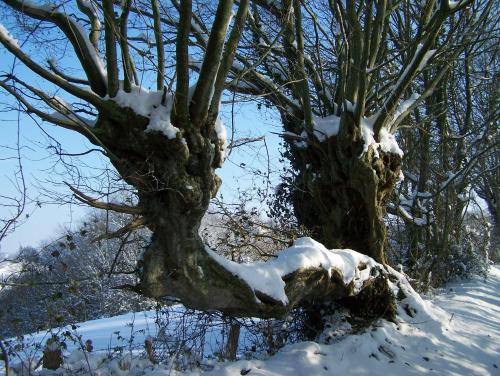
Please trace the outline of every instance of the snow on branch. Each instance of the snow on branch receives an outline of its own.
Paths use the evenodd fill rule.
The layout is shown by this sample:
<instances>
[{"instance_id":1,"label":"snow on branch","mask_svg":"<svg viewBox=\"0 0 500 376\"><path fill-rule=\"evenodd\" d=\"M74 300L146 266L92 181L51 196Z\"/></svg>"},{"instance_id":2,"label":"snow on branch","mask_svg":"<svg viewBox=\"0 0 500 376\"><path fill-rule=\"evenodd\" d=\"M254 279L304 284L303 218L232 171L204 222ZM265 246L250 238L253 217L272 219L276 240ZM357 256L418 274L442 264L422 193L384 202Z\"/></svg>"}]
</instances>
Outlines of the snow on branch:
<instances>
[{"instance_id":1,"label":"snow on branch","mask_svg":"<svg viewBox=\"0 0 500 376\"><path fill-rule=\"evenodd\" d=\"M433 217L430 212L424 217L415 217L411 214L408 211L403 205L399 205L389 204L387 207L387 211L389 214L396 215L403 219L405 222L413 224L420 227L430 226L434 221Z\"/></svg>"},{"instance_id":2,"label":"snow on branch","mask_svg":"<svg viewBox=\"0 0 500 376\"><path fill-rule=\"evenodd\" d=\"M206 251L213 259L227 270L241 279L255 292L263 294L287 306L290 302L285 289L287 277L302 270L311 269L323 269L328 275L330 279L335 271L340 275L345 286L352 286L351 294L355 296L372 277L372 268L382 266L369 257L353 250L343 249L327 250L325 246L309 237L296 239L291 247L278 253L277 257L266 262L258 262L243 264L239 264L222 257L207 247ZM259 299L256 294L256 301L260 303Z\"/></svg>"},{"instance_id":3,"label":"snow on branch","mask_svg":"<svg viewBox=\"0 0 500 376\"><path fill-rule=\"evenodd\" d=\"M141 115L149 119L148 125L145 131L148 133L158 132L171 140L178 138L185 144L186 143L182 136L182 130L172 124L172 109L174 100L174 96L163 91L150 91L140 86L132 85L130 92L125 92L121 87L114 98L105 97L106 100L111 100L122 108L127 107L133 110L135 114ZM218 115L214 124L214 129L217 136L218 147L220 148L222 156L222 162L225 158L226 150L228 145L227 140L227 131ZM190 101L197 85L192 85L188 90L187 100Z\"/></svg>"},{"instance_id":4,"label":"snow on branch","mask_svg":"<svg viewBox=\"0 0 500 376\"><path fill-rule=\"evenodd\" d=\"M362 155L367 152L369 147L372 147L375 155L378 159L379 155L378 149L386 153L398 154L402 158L404 153L399 146L394 135L389 132L386 128L381 129L379 135L379 141L377 142L374 135L373 125L374 119L362 117L360 127L362 136L364 143ZM319 142L324 142L328 137L337 136L339 132L341 123L341 117L331 115L326 117L320 117L314 116L313 121L313 133ZM283 134L286 136L303 140L307 140L307 135L304 130L301 135L291 134ZM305 145L305 143L301 143L300 145Z\"/></svg>"}]
</instances>

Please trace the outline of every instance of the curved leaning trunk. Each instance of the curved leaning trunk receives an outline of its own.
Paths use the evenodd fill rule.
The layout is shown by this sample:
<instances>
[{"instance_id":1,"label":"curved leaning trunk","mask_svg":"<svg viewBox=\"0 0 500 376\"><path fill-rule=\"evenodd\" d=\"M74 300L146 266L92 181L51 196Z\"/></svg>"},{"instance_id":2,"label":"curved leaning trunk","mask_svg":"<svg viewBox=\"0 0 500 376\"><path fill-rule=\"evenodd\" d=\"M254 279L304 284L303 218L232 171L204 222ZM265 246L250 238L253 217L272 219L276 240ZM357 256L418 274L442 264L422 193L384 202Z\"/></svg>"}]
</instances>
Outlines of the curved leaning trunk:
<instances>
[{"instance_id":1,"label":"curved leaning trunk","mask_svg":"<svg viewBox=\"0 0 500 376\"><path fill-rule=\"evenodd\" d=\"M306 147L293 140L289 140L291 161L297 173L295 177L292 201L295 213L300 223L310 230L315 238L329 248L349 248L369 256L381 263L385 263L386 231L384 220L386 204L400 176L401 156L392 152L385 152L373 145L364 151L365 143L359 126L355 124L351 114L345 111L340 119L340 128L338 134L323 140L308 141ZM293 132L294 120L285 119L285 129Z\"/></svg>"},{"instance_id":2,"label":"curved leaning trunk","mask_svg":"<svg viewBox=\"0 0 500 376\"><path fill-rule=\"evenodd\" d=\"M211 126L185 128L182 133L170 138L160 132L148 130L149 120L126 108L115 108L116 119L100 117L95 130L111 157L111 161L125 181L135 187L139 198L138 208L146 224L153 233L152 241L140 261L138 292L154 298L169 296L177 298L188 307L203 310L218 310L235 316L283 317L295 306L312 302L340 300L350 297L358 307L373 306L360 311L373 311L374 299L366 299L366 294L384 302L376 311L378 315L393 318L395 312L392 293L387 284L388 269L369 258L351 250L330 250L309 238L300 239L290 248L279 253L277 258L264 263L238 264L225 259L205 247L199 235L200 222L220 184L215 170L220 164L221 145ZM358 301L354 298L360 294L365 297Z\"/></svg>"},{"instance_id":3,"label":"curved leaning trunk","mask_svg":"<svg viewBox=\"0 0 500 376\"><path fill-rule=\"evenodd\" d=\"M278 258L267 262L259 262L251 264L238 264L225 259L203 246L199 237L187 233L180 230L174 244L168 238L171 234L171 230L167 230L162 236L155 236L151 246L146 250L141 265L139 292L151 297L175 297L188 307L200 310L217 310L235 316L268 318L277 317L284 317L296 306L324 302L339 301L361 316L382 317L392 320L395 316L394 295L389 286L390 271L370 258L350 250L328 250L320 244L309 238L298 239L293 246L279 253Z\"/></svg>"}]
</instances>

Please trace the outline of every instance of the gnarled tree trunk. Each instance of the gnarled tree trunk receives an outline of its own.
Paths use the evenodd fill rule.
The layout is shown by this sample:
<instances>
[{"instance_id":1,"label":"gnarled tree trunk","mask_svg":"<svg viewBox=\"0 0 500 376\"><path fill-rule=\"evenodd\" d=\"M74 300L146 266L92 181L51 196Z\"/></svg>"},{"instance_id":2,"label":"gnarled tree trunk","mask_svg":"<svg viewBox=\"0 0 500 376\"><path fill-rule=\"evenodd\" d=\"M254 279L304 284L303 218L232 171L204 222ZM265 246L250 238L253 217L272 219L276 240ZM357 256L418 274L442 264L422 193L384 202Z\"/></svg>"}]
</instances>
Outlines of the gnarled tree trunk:
<instances>
[{"instance_id":1,"label":"gnarled tree trunk","mask_svg":"<svg viewBox=\"0 0 500 376\"><path fill-rule=\"evenodd\" d=\"M373 145L363 152L364 142L359 125L355 124L351 113L345 111L341 117L339 133L322 141L316 140L312 141L308 140L307 147L299 146L295 139L289 142L292 165L297 172L294 182L292 200L294 211L300 223L310 230L315 238L329 248L349 248L370 256L379 262L385 263L386 230L384 219L386 204L400 176L401 158L398 154L375 150ZM285 126L293 132L290 119L285 119Z\"/></svg>"}]
</instances>

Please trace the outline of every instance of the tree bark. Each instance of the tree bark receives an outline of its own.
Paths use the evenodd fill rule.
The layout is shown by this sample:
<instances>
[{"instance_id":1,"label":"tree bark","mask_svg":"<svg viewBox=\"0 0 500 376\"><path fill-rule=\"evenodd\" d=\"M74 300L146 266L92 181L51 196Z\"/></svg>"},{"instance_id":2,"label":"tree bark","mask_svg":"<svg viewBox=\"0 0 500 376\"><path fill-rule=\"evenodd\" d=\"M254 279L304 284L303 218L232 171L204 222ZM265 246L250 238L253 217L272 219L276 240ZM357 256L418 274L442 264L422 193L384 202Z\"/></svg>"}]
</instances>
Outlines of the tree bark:
<instances>
[{"instance_id":1,"label":"tree bark","mask_svg":"<svg viewBox=\"0 0 500 376\"><path fill-rule=\"evenodd\" d=\"M363 141L359 126L355 123L351 113L345 111L342 115L339 135L327 138L324 142L308 140L308 147L298 147L296 141L289 141L292 165L297 172L294 183L292 199L293 208L299 222L312 232L312 236L328 248L349 248L369 256L381 263L385 263L386 229L384 221L385 207L389 198L400 175L401 159L399 155L388 153L378 150L379 158L371 147L363 154ZM293 125L294 121L289 117L284 120L286 130L294 132Z\"/></svg>"},{"instance_id":2,"label":"tree bark","mask_svg":"<svg viewBox=\"0 0 500 376\"><path fill-rule=\"evenodd\" d=\"M231 320L229 326L229 330L226 347L225 355L225 359L232 361L237 360L237 353L240 334L240 325L236 320Z\"/></svg>"}]
</instances>

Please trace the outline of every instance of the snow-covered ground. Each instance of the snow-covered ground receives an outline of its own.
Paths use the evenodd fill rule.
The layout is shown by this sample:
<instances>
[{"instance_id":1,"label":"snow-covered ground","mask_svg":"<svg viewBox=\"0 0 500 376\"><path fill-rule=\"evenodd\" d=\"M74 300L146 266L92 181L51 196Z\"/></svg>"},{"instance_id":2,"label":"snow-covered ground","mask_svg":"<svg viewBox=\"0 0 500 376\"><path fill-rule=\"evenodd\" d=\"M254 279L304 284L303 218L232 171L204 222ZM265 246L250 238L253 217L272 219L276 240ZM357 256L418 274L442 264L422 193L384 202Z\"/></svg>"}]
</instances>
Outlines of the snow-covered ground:
<instances>
[{"instance_id":1,"label":"snow-covered ground","mask_svg":"<svg viewBox=\"0 0 500 376\"><path fill-rule=\"evenodd\" d=\"M430 299L421 299L417 294L411 294L399 303L397 323L378 322L358 334L347 334L349 325L337 326L323 333L321 343L303 342L286 346L271 358L260 360L244 360L216 364L214 369L204 373L210 375L320 375L421 375L427 374L444 375L500 375L500 265L492 267L487 281L480 278L468 281L454 283ZM94 347L93 355L87 359L78 351L65 361L70 374L81 368L85 370L92 369L93 375L137 375L158 376L179 374L171 366L152 366L146 359L129 361L129 367L117 362L103 362L107 352L114 347L127 344L127 335L134 333L133 343L143 344L146 336L156 334L154 312L146 312L81 323L76 331L83 340L92 339ZM203 374L202 370L196 369L183 374L188 375ZM43 340L44 336L40 334L31 339L35 343ZM69 344L69 350L76 348L78 344ZM95 350L102 350L99 356Z\"/></svg>"},{"instance_id":2,"label":"snow-covered ground","mask_svg":"<svg viewBox=\"0 0 500 376\"><path fill-rule=\"evenodd\" d=\"M401 315L397 324L385 322L367 329L364 334L347 336L338 342L328 345L324 345L313 342L306 342L288 346L275 356L265 361L240 361L219 366L210 374L217 375L236 375L243 370L250 370L249 375L386 375L500 375L500 266L491 267L490 275L486 281L478 278L474 280L450 284L442 294L435 296L433 300L423 300L416 305L421 310L412 318L405 314Z\"/></svg>"}]
</instances>

